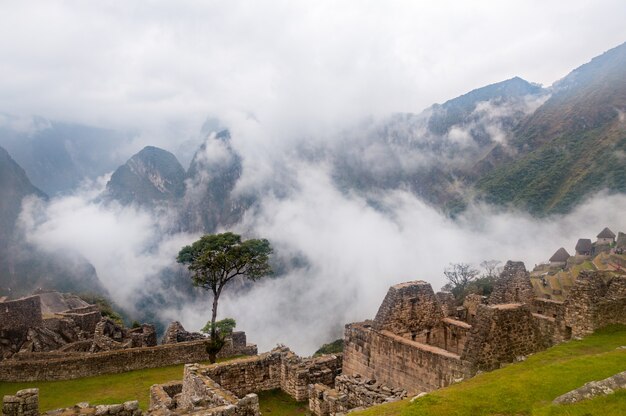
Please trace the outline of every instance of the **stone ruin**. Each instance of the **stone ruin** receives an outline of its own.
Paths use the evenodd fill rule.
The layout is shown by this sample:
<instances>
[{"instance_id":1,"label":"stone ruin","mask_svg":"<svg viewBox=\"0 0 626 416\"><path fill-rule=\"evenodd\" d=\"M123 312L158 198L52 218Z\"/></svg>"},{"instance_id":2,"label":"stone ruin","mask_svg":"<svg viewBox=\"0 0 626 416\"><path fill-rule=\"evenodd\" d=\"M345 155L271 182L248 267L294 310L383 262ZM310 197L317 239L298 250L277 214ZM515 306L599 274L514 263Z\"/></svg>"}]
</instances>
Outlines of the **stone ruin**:
<instances>
[{"instance_id":1,"label":"stone ruin","mask_svg":"<svg viewBox=\"0 0 626 416\"><path fill-rule=\"evenodd\" d=\"M28 357L33 354L54 352L67 353L82 353L104 351L115 349L156 345L156 333L153 326L145 324L135 329L126 329L108 318L102 316L98 306L88 304L75 295L52 292L43 292L30 297L0 302L0 346L3 359Z\"/></svg>"},{"instance_id":2,"label":"stone ruin","mask_svg":"<svg viewBox=\"0 0 626 416\"><path fill-rule=\"evenodd\" d=\"M168 327L163 337L162 344L168 344L198 340L207 338L203 334L196 332L190 332L186 331L182 324L177 321L173 321Z\"/></svg>"},{"instance_id":3,"label":"stone ruin","mask_svg":"<svg viewBox=\"0 0 626 416\"><path fill-rule=\"evenodd\" d=\"M490 297L468 294L462 307L455 307L448 293L442 292L435 294L428 283L421 281L401 283L390 288L373 320L347 324L345 330L342 375L335 379L335 387L317 384L310 387L309 404L312 413L321 416L342 414L353 409L401 399L407 395L416 395L431 391L474 376L477 372L493 370L507 363L523 360L529 355L571 338L586 335L603 326L613 323L626 324L626 275L594 271L582 272L562 301L545 299L534 289L530 275L523 263L510 261L505 266ZM372 391L368 389L369 385L378 386Z\"/></svg>"},{"instance_id":4,"label":"stone ruin","mask_svg":"<svg viewBox=\"0 0 626 416\"><path fill-rule=\"evenodd\" d=\"M22 361L61 357L63 355L97 353L135 348L157 347L157 334L154 326L150 324L143 324L135 328L127 328L107 317L103 317L98 306L88 304L75 295L52 292L42 292L35 295L15 300L0 301L0 361L8 359L18 359ZM162 344L166 345L207 340L206 336L200 333L186 331L180 322L175 321L170 324L165 333ZM226 354L243 354L256 353L256 347L247 345L245 332L234 332L228 340L224 350Z\"/></svg>"},{"instance_id":5,"label":"stone ruin","mask_svg":"<svg viewBox=\"0 0 626 416\"><path fill-rule=\"evenodd\" d=\"M73 416L84 415L111 416L141 416L142 412L140 408L137 399L120 404L91 406L87 403L79 403L73 407L53 410L43 413L43 415L50 416ZM15 395L6 395L3 399L2 414L5 416L39 416L39 389L35 388L19 390Z\"/></svg>"},{"instance_id":6,"label":"stone ruin","mask_svg":"<svg viewBox=\"0 0 626 416\"><path fill-rule=\"evenodd\" d=\"M344 353L310 358L299 357L283 346L263 354L214 365L186 364L182 380L151 386L149 414L164 415L201 414L218 416L235 415L260 415L257 393L266 390L281 389L298 401L308 401L310 410L320 416L345 414L350 411L425 393L472 377L479 372L492 370L569 339L586 335L610 323L626 323L626 275L619 269L611 271L582 271L568 286L552 289L536 276L528 272L522 262L508 261L489 296L467 295L462 306L457 306L452 294L444 292L434 293L430 284L423 281L407 282L392 286L387 293L374 319L346 324L344 338ZM169 326L163 341L165 346L200 339L201 334L187 332L178 321ZM122 331L104 320L95 324L108 344L129 338ZM149 328L136 329L134 345L150 333ZM245 344L245 334L233 333L233 342ZM552 261L562 267L570 261L561 256ZM39 323L36 314L30 314L27 326ZM13 410L19 400L8 396ZM125 405L115 405L115 411L125 410ZM613 251L613 244L602 241L607 246ZM33 300L29 300L22 305L32 305ZM550 296L546 296L546 289L551 289Z\"/></svg>"}]
</instances>

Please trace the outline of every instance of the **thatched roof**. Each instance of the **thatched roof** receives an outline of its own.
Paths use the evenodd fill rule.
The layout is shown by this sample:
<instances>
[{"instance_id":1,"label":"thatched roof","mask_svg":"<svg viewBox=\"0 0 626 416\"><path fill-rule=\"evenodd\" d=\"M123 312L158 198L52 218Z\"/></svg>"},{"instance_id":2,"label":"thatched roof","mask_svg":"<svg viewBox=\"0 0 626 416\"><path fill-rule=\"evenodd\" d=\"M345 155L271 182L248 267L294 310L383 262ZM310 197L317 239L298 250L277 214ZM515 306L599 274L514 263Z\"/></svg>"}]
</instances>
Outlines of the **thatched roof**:
<instances>
[{"instance_id":1,"label":"thatched roof","mask_svg":"<svg viewBox=\"0 0 626 416\"><path fill-rule=\"evenodd\" d=\"M591 252L592 250L592 243L590 239L579 239L574 249L578 252Z\"/></svg>"},{"instance_id":2,"label":"thatched roof","mask_svg":"<svg viewBox=\"0 0 626 416\"><path fill-rule=\"evenodd\" d=\"M551 262L566 262L570 256L568 252L562 247L560 247L549 260Z\"/></svg>"},{"instance_id":3,"label":"thatched roof","mask_svg":"<svg viewBox=\"0 0 626 416\"><path fill-rule=\"evenodd\" d=\"M597 236L597 238L610 238L612 239L616 237L616 235L607 227L605 227Z\"/></svg>"}]
</instances>

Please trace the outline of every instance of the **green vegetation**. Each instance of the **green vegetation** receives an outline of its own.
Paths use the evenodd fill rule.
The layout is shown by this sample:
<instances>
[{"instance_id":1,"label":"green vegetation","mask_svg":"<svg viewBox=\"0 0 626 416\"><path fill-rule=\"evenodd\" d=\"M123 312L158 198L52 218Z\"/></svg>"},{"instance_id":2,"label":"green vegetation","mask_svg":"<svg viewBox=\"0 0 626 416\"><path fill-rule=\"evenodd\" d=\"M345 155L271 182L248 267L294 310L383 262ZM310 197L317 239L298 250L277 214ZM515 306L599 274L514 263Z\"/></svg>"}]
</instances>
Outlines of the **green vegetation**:
<instances>
[{"instance_id":1,"label":"green vegetation","mask_svg":"<svg viewBox=\"0 0 626 416\"><path fill-rule=\"evenodd\" d=\"M343 352L344 346L344 339L338 339L330 343L324 344L314 353L314 356L317 356L325 354L332 354L339 353Z\"/></svg>"},{"instance_id":2,"label":"green vegetation","mask_svg":"<svg viewBox=\"0 0 626 416\"><path fill-rule=\"evenodd\" d=\"M626 369L626 350L618 347L626 345L626 325L611 325L582 340L577 340L562 344L532 356L522 363L513 364L492 372L481 374L469 380L432 393L411 403L407 400L373 408L353 415L374 415L433 416L447 415L462 416L499 415L572 415L600 415L604 416L623 415L626 408L626 391L573 405L552 405L551 401L558 396L581 386L585 383L594 380L601 380Z\"/></svg>"},{"instance_id":3,"label":"green vegetation","mask_svg":"<svg viewBox=\"0 0 626 416\"><path fill-rule=\"evenodd\" d=\"M101 312L102 316L109 318L118 324L123 325L125 320L128 321L128 319L123 318L127 318L121 310L118 305L102 295L94 293L80 293L78 296L86 302L90 304L93 304L98 306Z\"/></svg>"},{"instance_id":4,"label":"green vegetation","mask_svg":"<svg viewBox=\"0 0 626 416\"><path fill-rule=\"evenodd\" d=\"M292 398L281 390L277 389L259 393L260 410L263 415L280 416L289 416L308 415L312 414L308 410L308 402L297 402Z\"/></svg>"},{"instance_id":5,"label":"green vegetation","mask_svg":"<svg viewBox=\"0 0 626 416\"><path fill-rule=\"evenodd\" d=\"M175 365L166 367L132 371L127 373L106 375L63 381L16 383L0 382L0 396L13 394L21 389L36 387L40 389L40 411L44 412L55 409L72 406L80 402L87 401L91 404L114 404L137 399L141 408L145 411L149 405L149 390L151 385L164 383L173 380L181 380L183 373L183 365ZM298 403L280 389L259 393L260 406L263 413L278 416L292 416L308 414L308 403Z\"/></svg>"},{"instance_id":6,"label":"green vegetation","mask_svg":"<svg viewBox=\"0 0 626 416\"><path fill-rule=\"evenodd\" d=\"M219 234L205 235L190 245L184 246L177 255L177 262L186 265L191 273L191 278L194 285L213 294L212 313L209 327L210 331L210 340L207 344L207 351L211 362L215 363L217 355L225 343L224 334L220 334L216 325L219 298L224 288L235 278L239 276L255 281L272 273L269 259L272 249L268 240L264 239L251 239L242 241L241 236L230 232Z\"/></svg>"},{"instance_id":7,"label":"green vegetation","mask_svg":"<svg viewBox=\"0 0 626 416\"><path fill-rule=\"evenodd\" d=\"M609 127L583 132L575 132L561 135L535 149L512 163L506 163L483 177L477 182L477 187L485 192L487 201L499 204L510 204L527 209L534 214L563 213L567 212L591 192L607 189L617 192L626 192L626 172L623 168L623 161L619 158L626 150L626 138L623 133Z\"/></svg>"},{"instance_id":8,"label":"green vegetation","mask_svg":"<svg viewBox=\"0 0 626 416\"><path fill-rule=\"evenodd\" d=\"M182 379L183 371L183 365L177 365L159 368L139 370L118 374L110 374L73 380L41 382L13 383L0 382L0 395L12 394L21 389L36 387L40 388L40 411L46 411L58 408L72 406L79 402L87 401L93 404L114 404L137 399L142 409L147 410L149 403L149 390L151 385L158 384L173 380Z\"/></svg>"},{"instance_id":9,"label":"green vegetation","mask_svg":"<svg viewBox=\"0 0 626 416\"><path fill-rule=\"evenodd\" d=\"M232 333L236 326L236 321L232 318L226 318L221 320L214 323L210 321L207 322L204 327L199 330L203 333L210 333L214 330L220 335L226 336L232 334Z\"/></svg>"},{"instance_id":10,"label":"green vegetation","mask_svg":"<svg viewBox=\"0 0 626 416\"><path fill-rule=\"evenodd\" d=\"M109 374L72 380L56 381L10 383L0 381L0 396L12 394L22 389L36 387L40 389L40 411L45 411L72 406L80 402L87 401L92 404L114 404L137 399L141 408L147 410L149 403L149 390L151 385L164 383L169 381L182 379L184 364L164 367L138 370L117 374ZM238 357L230 357L230 358L217 361L227 361Z\"/></svg>"}]
</instances>

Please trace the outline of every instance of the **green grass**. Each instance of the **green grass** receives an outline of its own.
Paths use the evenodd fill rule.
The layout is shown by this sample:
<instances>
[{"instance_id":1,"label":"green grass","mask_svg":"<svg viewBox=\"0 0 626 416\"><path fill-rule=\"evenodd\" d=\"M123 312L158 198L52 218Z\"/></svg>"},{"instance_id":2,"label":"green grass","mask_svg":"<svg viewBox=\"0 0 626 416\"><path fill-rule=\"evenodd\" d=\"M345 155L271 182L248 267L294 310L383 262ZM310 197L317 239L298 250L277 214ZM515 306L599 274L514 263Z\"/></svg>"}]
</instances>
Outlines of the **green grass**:
<instances>
[{"instance_id":1,"label":"green grass","mask_svg":"<svg viewBox=\"0 0 626 416\"><path fill-rule=\"evenodd\" d=\"M40 412L72 406L80 402L86 401L93 405L122 403L131 400L139 400L139 405L143 410L147 410L149 405L149 390L151 385L164 383L169 381L182 379L184 364L171 366L134 371L118 374L114 374L83 378L74 380L40 382L12 383L0 382L0 396L14 394L21 389L36 387L40 389ZM264 415L287 416L308 415L308 402L299 403L280 390L259 393L261 410Z\"/></svg>"},{"instance_id":2,"label":"green grass","mask_svg":"<svg viewBox=\"0 0 626 416\"><path fill-rule=\"evenodd\" d=\"M278 389L262 392L258 394L259 398L260 408L261 413L265 416L287 416L310 415L308 408L308 402L297 402L282 390Z\"/></svg>"},{"instance_id":3,"label":"green grass","mask_svg":"<svg viewBox=\"0 0 626 416\"><path fill-rule=\"evenodd\" d=\"M22 389L36 387L40 390L39 404L42 412L59 408L69 407L81 402L88 402L95 405L100 404L114 404L132 400L139 400L139 405L143 410L147 410L149 405L149 390L151 385L164 383L173 380L181 380L183 376L183 364L171 366L133 371L124 373L103 375L72 380L10 383L0 381L0 396L12 394Z\"/></svg>"},{"instance_id":4,"label":"green grass","mask_svg":"<svg viewBox=\"0 0 626 416\"><path fill-rule=\"evenodd\" d=\"M593 335L582 340L568 342L532 356L522 363L513 364L495 371L479 375L467 381L433 392L411 404L408 400L371 408L355 415L449 416L514 415L552 416L556 415L579 416L600 415L605 416L626 415L626 391L573 405L552 405L551 401L558 396L581 386L585 383L594 380L601 380L626 369L626 350L616 348L626 345L626 326L614 325L599 331Z\"/></svg>"}]
</instances>

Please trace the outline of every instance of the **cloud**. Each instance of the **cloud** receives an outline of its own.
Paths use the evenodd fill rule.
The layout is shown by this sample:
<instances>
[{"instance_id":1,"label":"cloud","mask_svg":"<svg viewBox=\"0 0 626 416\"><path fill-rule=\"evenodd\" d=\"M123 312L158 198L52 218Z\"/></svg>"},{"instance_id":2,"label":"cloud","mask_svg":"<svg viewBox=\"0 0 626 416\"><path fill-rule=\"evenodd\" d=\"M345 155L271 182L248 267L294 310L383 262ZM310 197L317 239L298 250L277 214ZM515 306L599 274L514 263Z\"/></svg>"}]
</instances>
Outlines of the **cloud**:
<instances>
[{"instance_id":1,"label":"cloud","mask_svg":"<svg viewBox=\"0 0 626 416\"><path fill-rule=\"evenodd\" d=\"M0 112L22 115L40 114L48 118L139 131L131 147L157 144L178 154L186 164L203 138L197 132L209 114L231 130L233 147L241 153L245 175L237 185L238 191L261 188L259 209L235 228L248 236L269 238L282 257L301 256L307 261L280 278L263 280L244 293L227 293L221 303L220 316L232 316L262 350L282 341L302 353L312 353L317 346L339 336L345 322L373 317L389 285L405 280L424 279L438 287L443 284L442 270L449 262L523 259L529 268L550 256L560 245L570 249L578 237L593 237L604 225L624 230L624 196L599 194L568 215L537 220L521 212L505 212L483 205L473 206L454 222L410 194L399 190L364 195L336 190L327 163L334 150L351 144L344 133L360 125L365 135L391 112L415 112L475 88L516 76L548 84L626 38L626 9L619 0L606 0L589 4L566 2L494 2L485 0L465 3L446 1L433 5L411 1L385 2L175 2L156 2L147 7L114 2L4 2L0 6ZM100 204L96 198L105 183L104 178L69 195L46 202L27 200L20 221L31 242L44 249L78 251L94 265L101 280L116 300L132 310L139 294L169 294L154 278L173 264L178 249L198 236L170 233L169 214L154 215L139 208ZM378 174L397 165L407 172L429 162L431 156L405 152L391 140L389 146L365 145L352 151ZM162 318L179 319L190 329L199 329L207 320L208 302L201 299L160 311ZM417 142L424 131L420 120L402 125ZM502 116L488 102L476 110L491 120ZM492 141L506 141L497 122L487 129ZM278 197L262 185L276 182L289 189ZM452 139L464 143L468 132L454 130ZM220 159L220 149L209 149L208 160Z\"/></svg>"},{"instance_id":2,"label":"cloud","mask_svg":"<svg viewBox=\"0 0 626 416\"><path fill-rule=\"evenodd\" d=\"M626 39L626 10L619 0L604 0L593 4L531 1L497 2L482 0L469 3L396 1L390 3L321 1L301 3L283 1L193 2L152 2L150 6L111 2L44 1L34 2L3 2L0 6L0 63L4 73L0 83L0 111L29 115L35 113L53 119L150 132L155 136L168 134L170 143L187 139L181 132L193 134L209 114L234 125L233 119L252 114L267 129L267 136L288 138L334 130L338 124L349 124L368 114L379 115L394 112L418 112L435 102L441 102L477 87L517 76L549 85L575 67Z\"/></svg>"},{"instance_id":3,"label":"cloud","mask_svg":"<svg viewBox=\"0 0 626 416\"><path fill-rule=\"evenodd\" d=\"M98 182L86 183L71 195L53 198L48 202L35 198L24 199L18 224L27 241L41 249L52 253L73 252L79 253L94 266L101 282L114 300L132 313L137 313L136 301L151 291L158 293L161 289L158 276L161 271L174 264L176 255L182 246L193 240L194 235L184 234L168 234L170 213L145 211L135 206L123 206L98 202L97 197L101 193L108 178L103 176Z\"/></svg>"},{"instance_id":4,"label":"cloud","mask_svg":"<svg viewBox=\"0 0 626 416\"><path fill-rule=\"evenodd\" d=\"M310 354L323 343L341 337L343 325L348 322L373 318L389 286L400 282L419 279L429 281L437 291L444 283L443 269L451 262L468 262L478 266L482 260L522 260L530 270L537 264L545 261L562 245L572 252L576 240L581 237L593 238L605 225L620 230L626 229L626 222L620 210L626 202L626 196L599 194L590 199L570 214L538 220L520 212L506 212L484 205L473 206L458 220L449 219L410 194L400 191L387 192L368 196L376 199L377 209L362 197L336 190L327 170L319 165L304 165L297 169L299 190L286 200L269 196L263 200L260 211L245 219L238 227L239 231L253 237L267 237L281 256L300 256L306 259L308 265L291 270L284 276L255 283L248 293L225 292L220 305L220 316L234 316L240 328L247 331L250 340L259 344L261 351L281 342L304 354ZM173 319L178 316L189 328L201 328L209 315L209 298L199 303L165 311L163 316Z\"/></svg>"}]
</instances>

